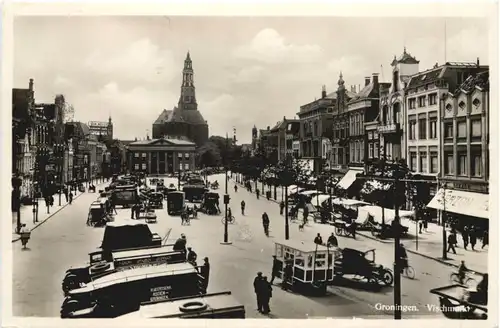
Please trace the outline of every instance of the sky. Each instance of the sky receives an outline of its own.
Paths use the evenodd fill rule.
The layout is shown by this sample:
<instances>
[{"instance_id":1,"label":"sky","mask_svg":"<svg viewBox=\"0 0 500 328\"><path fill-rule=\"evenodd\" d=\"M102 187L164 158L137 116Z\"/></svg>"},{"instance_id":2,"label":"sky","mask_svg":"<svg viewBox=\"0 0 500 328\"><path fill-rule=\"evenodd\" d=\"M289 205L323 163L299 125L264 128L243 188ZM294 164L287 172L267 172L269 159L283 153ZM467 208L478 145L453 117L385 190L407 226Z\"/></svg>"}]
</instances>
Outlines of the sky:
<instances>
[{"instance_id":1,"label":"sky","mask_svg":"<svg viewBox=\"0 0 500 328\"><path fill-rule=\"evenodd\" d=\"M390 64L394 56L400 56L405 48L420 61L419 67L421 71L431 68L446 61L460 61L475 62L479 56L481 64L488 64L488 23L486 19L474 18L446 18L438 18L406 17L397 18L343 17L279 17L97 16L78 17L74 16L19 16L14 19L14 88L27 88L30 78L34 79L36 102L52 102L57 94L63 94L67 102L74 106L74 121L107 121L111 115L114 125L114 137L123 140L140 139L151 133L152 123L164 109L172 109L179 101L183 63L188 50L192 56L198 108L209 125L210 135L232 134L235 127L238 143L250 143L252 126L263 128L274 125L284 117L293 118L302 106L320 97L322 86L329 92L336 91L340 70L347 87L363 85L365 76L380 72L380 81L390 81L391 68Z\"/></svg>"}]
</instances>

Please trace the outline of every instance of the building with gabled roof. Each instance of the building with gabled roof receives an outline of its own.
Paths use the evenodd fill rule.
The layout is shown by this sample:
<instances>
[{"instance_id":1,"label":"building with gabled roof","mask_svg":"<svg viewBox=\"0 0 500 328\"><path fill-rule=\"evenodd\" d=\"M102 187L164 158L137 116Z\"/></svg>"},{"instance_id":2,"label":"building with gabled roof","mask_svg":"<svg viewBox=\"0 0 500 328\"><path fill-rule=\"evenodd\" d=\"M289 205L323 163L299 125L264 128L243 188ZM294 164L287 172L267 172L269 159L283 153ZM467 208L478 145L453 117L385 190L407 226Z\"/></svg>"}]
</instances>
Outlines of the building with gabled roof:
<instances>
[{"instance_id":1,"label":"building with gabled roof","mask_svg":"<svg viewBox=\"0 0 500 328\"><path fill-rule=\"evenodd\" d=\"M180 98L177 105L170 110L164 109L153 123L152 132L153 138L161 138L164 136L169 136L186 137L198 146L200 146L208 140L209 135L208 124L198 109L198 104L196 98L194 82L194 72L192 66L192 62L188 51L184 64Z\"/></svg>"}]
</instances>

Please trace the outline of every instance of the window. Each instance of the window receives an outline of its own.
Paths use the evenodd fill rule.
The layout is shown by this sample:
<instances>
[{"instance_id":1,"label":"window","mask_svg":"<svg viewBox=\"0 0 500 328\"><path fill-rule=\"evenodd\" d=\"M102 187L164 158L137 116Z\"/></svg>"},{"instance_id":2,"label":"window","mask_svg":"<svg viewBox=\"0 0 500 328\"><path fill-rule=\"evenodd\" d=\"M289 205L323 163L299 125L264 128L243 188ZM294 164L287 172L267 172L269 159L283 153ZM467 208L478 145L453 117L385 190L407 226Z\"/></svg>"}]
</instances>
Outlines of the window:
<instances>
[{"instance_id":1,"label":"window","mask_svg":"<svg viewBox=\"0 0 500 328\"><path fill-rule=\"evenodd\" d=\"M368 132L367 136L368 134L368 140L372 140L373 138L373 132L369 131L371 132Z\"/></svg>"},{"instance_id":2,"label":"window","mask_svg":"<svg viewBox=\"0 0 500 328\"><path fill-rule=\"evenodd\" d=\"M416 121L410 121L409 124L409 140L415 140L416 138Z\"/></svg>"},{"instance_id":3,"label":"window","mask_svg":"<svg viewBox=\"0 0 500 328\"><path fill-rule=\"evenodd\" d=\"M425 96L422 96L418 97L418 107L424 107L426 106L425 101L426 97Z\"/></svg>"},{"instance_id":4,"label":"window","mask_svg":"<svg viewBox=\"0 0 500 328\"><path fill-rule=\"evenodd\" d=\"M416 99L414 98L410 98L408 103L409 105L409 109L415 109L416 107Z\"/></svg>"},{"instance_id":5,"label":"window","mask_svg":"<svg viewBox=\"0 0 500 328\"><path fill-rule=\"evenodd\" d=\"M426 133L427 126L426 125L427 120L424 118L418 120L418 132L419 136L417 137L421 140L425 140L427 138Z\"/></svg>"},{"instance_id":6,"label":"window","mask_svg":"<svg viewBox=\"0 0 500 328\"><path fill-rule=\"evenodd\" d=\"M480 99L479 101L476 97L476 99L474 99L472 103L475 107L479 107L480 103L481 105Z\"/></svg>"},{"instance_id":7,"label":"window","mask_svg":"<svg viewBox=\"0 0 500 328\"><path fill-rule=\"evenodd\" d=\"M177 153L179 159L182 158L182 153Z\"/></svg>"},{"instance_id":8,"label":"window","mask_svg":"<svg viewBox=\"0 0 500 328\"><path fill-rule=\"evenodd\" d=\"M419 172L423 173L427 173L427 154L424 152L420 152L419 156L420 156L419 160L420 160L419 166L420 166Z\"/></svg>"},{"instance_id":9,"label":"window","mask_svg":"<svg viewBox=\"0 0 500 328\"><path fill-rule=\"evenodd\" d=\"M139 153L135 152L134 155L135 158L138 158L139 157Z\"/></svg>"},{"instance_id":10,"label":"window","mask_svg":"<svg viewBox=\"0 0 500 328\"><path fill-rule=\"evenodd\" d=\"M471 156L472 159L471 164L471 170L472 176L477 177L481 177L482 173L482 167L481 154L477 153L472 153Z\"/></svg>"},{"instance_id":11,"label":"window","mask_svg":"<svg viewBox=\"0 0 500 328\"><path fill-rule=\"evenodd\" d=\"M453 174L454 172L454 163L453 154L451 153L445 153L445 174Z\"/></svg>"},{"instance_id":12,"label":"window","mask_svg":"<svg viewBox=\"0 0 500 328\"><path fill-rule=\"evenodd\" d=\"M184 170L189 170L189 165L190 164L186 163L184 165Z\"/></svg>"},{"instance_id":13,"label":"window","mask_svg":"<svg viewBox=\"0 0 500 328\"><path fill-rule=\"evenodd\" d=\"M459 153L458 156L457 169L458 175L462 176L466 176L467 174L467 158L466 153Z\"/></svg>"},{"instance_id":14,"label":"window","mask_svg":"<svg viewBox=\"0 0 500 328\"><path fill-rule=\"evenodd\" d=\"M480 137L481 135L481 120L471 120L471 136L474 137Z\"/></svg>"},{"instance_id":15,"label":"window","mask_svg":"<svg viewBox=\"0 0 500 328\"><path fill-rule=\"evenodd\" d=\"M379 145L378 143L374 143L373 150L374 152L374 156L372 157L377 158L379 157Z\"/></svg>"},{"instance_id":16,"label":"window","mask_svg":"<svg viewBox=\"0 0 500 328\"><path fill-rule=\"evenodd\" d=\"M146 158L146 153L142 153L142 158Z\"/></svg>"},{"instance_id":17,"label":"window","mask_svg":"<svg viewBox=\"0 0 500 328\"><path fill-rule=\"evenodd\" d=\"M378 133L379 132L375 131L373 133L374 138L373 136L374 139L378 139Z\"/></svg>"},{"instance_id":18,"label":"window","mask_svg":"<svg viewBox=\"0 0 500 328\"><path fill-rule=\"evenodd\" d=\"M411 152L410 155L410 169L413 171L417 171L417 154L415 152Z\"/></svg>"},{"instance_id":19,"label":"window","mask_svg":"<svg viewBox=\"0 0 500 328\"><path fill-rule=\"evenodd\" d=\"M433 152L433 153L430 154L430 173L438 173L439 169L438 158L438 154Z\"/></svg>"},{"instance_id":20,"label":"window","mask_svg":"<svg viewBox=\"0 0 500 328\"><path fill-rule=\"evenodd\" d=\"M459 108L460 106L461 110L464 110L466 106L466 105L463 101L459 103Z\"/></svg>"},{"instance_id":21,"label":"window","mask_svg":"<svg viewBox=\"0 0 500 328\"><path fill-rule=\"evenodd\" d=\"M182 163L179 163L179 170L182 171L183 170L183 166Z\"/></svg>"},{"instance_id":22,"label":"window","mask_svg":"<svg viewBox=\"0 0 500 328\"><path fill-rule=\"evenodd\" d=\"M432 139L436 139L437 137L437 119L430 119L429 124L429 138Z\"/></svg>"},{"instance_id":23,"label":"window","mask_svg":"<svg viewBox=\"0 0 500 328\"><path fill-rule=\"evenodd\" d=\"M458 122L457 125L457 137L460 138L466 138L466 122L464 121L462 122Z\"/></svg>"},{"instance_id":24,"label":"window","mask_svg":"<svg viewBox=\"0 0 500 328\"><path fill-rule=\"evenodd\" d=\"M445 123L444 126L445 138L453 138L453 123L449 122L451 123Z\"/></svg>"},{"instance_id":25,"label":"window","mask_svg":"<svg viewBox=\"0 0 500 328\"><path fill-rule=\"evenodd\" d=\"M139 170L139 164L135 164L134 167L135 170Z\"/></svg>"},{"instance_id":26,"label":"window","mask_svg":"<svg viewBox=\"0 0 500 328\"><path fill-rule=\"evenodd\" d=\"M430 94L429 97L429 105L435 105L437 102L437 93L432 93L434 94Z\"/></svg>"},{"instance_id":27,"label":"window","mask_svg":"<svg viewBox=\"0 0 500 328\"><path fill-rule=\"evenodd\" d=\"M189 159L189 155L190 157L189 153L184 153L184 157L185 159Z\"/></svg>"},{"instance_id":28,"label":"window","mask_svg":"<svg viewBox=\"0 0 500 328\"><path fill-rule=\"evenodd\" d=\"M369 143L369 158L374 158L374 148L373 150L374 145L373 143Z\"/></svg>"},{"instance_id":29,"label":"window","mask_svg":"<svg viewBox=\"0 0 500 328\"><path fill-rule=\"evenodd\" d=\"M146 170L147 167L145 163L143 163L142 166L142 170Z\"/></svg>"}]
</instances>

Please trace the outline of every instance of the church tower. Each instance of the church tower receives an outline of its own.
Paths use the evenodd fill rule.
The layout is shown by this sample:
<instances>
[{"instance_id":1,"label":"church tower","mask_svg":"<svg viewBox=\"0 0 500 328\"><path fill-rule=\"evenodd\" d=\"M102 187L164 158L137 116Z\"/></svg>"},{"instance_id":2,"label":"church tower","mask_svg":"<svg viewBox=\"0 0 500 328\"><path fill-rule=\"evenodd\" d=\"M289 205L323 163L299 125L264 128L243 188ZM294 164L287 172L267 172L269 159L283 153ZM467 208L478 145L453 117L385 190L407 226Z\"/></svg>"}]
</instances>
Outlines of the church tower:
<instances>
[{"instance_id":1,"label":"church tower","mask_svg":"<svg viewBox=\"0 0 500 328\"><path fill-rule=\"evenodd\" d=\"M197 110L198 105L196 99L195 93L194 78L194 72L192 67L192 63L189 51L188 52L185 61L184 60L183 76L180 99L179 98L178 108L181 110Z\"/></svg>"},{"instance_id":2,"label":"church tower","mask_svg":"<svg viewBox=\"0 0 500 328\"><path fill-rule=\"evenodd\" d=\"M114 140L113 139L113 125L111 116L109 116L107 128L107 137L108 141Z\"/></svg>"}]
</instances>

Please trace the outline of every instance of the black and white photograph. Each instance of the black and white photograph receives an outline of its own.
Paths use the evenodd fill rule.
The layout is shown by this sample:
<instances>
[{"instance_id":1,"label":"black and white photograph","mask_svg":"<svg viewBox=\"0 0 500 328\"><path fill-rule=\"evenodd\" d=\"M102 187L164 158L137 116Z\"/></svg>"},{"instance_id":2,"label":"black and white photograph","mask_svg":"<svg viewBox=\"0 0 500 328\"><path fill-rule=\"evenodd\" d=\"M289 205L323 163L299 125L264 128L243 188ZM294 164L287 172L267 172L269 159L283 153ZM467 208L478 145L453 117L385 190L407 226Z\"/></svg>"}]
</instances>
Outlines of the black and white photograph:
<instances>
[{"instance_id":1,"label":"black and white photograph","mask_svg":"<svg viewBox=\"0 0 500 328\"><path fill-rule=\"evenodd\" d=\"M2 151L11 155L10 190L11 240L3 251L11 253L10 300L13 318L101 319L108 318L132 320L159 319L433 319L457 326L452 320L497 320L487 314L497 308L498 234L496 186L498 119L496 87L489 85L498 81L496 6L454 14L442 8L453 3L440 4L439 11L417 16L403 6L382 5L370 15L361 3L352 5L352 14L284 15L276 11L263 15L241 12L237 15L210 13L192 15L163 11L152 14L119 15L107 11L103 14L17 14L11 7L10 43L2 42L11 59L3 86L5 107L11 97L12 126L11 141ZM4 157L2 171L7 171L9 163ZM4 221L4 239L10 238ZM7 188L4 204L8 208Z\"/></svg>"}]
</instances>

